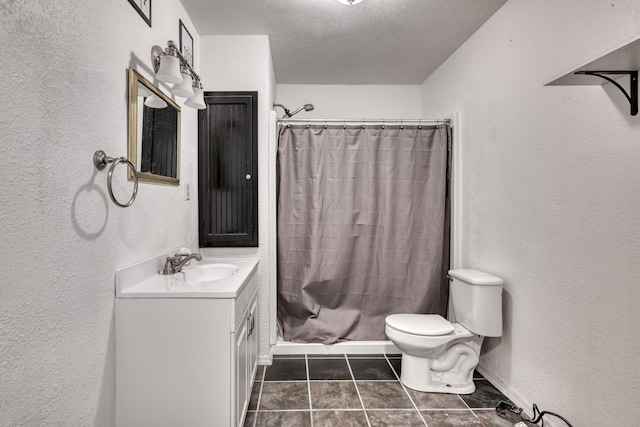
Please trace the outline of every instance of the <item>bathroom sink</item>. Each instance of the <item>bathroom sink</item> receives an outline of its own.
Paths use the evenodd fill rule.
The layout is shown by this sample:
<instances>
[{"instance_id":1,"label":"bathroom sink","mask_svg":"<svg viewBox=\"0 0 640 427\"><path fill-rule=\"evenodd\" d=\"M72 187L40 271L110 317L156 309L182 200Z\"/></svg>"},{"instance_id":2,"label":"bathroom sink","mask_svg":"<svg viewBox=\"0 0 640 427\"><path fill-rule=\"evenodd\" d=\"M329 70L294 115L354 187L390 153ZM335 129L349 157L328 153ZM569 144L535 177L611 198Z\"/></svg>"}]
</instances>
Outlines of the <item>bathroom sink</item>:
<instances>
[{"instance_id":1,"label":"bathroom sink","mask_svg":"<svg viewBox=\"0 0 640 427\"><path fill-rule=\"evenodd\" d=\"M180 251L180 249L174 249L163 254L120 269L116 271L116 298L236 298L248 283L257 270L258 260L253 258L203 258L199 261L193 260L179 272L166 275L162 274L167 258Z\"/></svg>"},{"instance_id":2,"label":"bathroom sink","mask_svg":"<svg viewBox=\"0 0 640 427\"><path fill-rule=\"evenodd\" d=\"M230 277L238 271L239 267L233 264L215 263L209 264L202 264L186 268L181 271L185 282L195 283L202 282L207 282L225 279Z\"/></svg>"}]
</instances>

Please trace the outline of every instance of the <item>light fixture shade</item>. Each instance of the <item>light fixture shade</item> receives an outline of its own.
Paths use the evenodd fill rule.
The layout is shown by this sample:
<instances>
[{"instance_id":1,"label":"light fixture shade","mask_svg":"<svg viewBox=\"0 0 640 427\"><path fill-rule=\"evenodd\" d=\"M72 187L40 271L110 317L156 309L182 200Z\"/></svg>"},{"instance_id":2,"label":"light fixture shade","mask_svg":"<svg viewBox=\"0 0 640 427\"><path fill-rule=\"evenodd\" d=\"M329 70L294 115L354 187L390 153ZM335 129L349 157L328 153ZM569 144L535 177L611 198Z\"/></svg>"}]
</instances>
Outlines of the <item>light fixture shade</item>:
<instances>
[{"instance_id":1,"label":"light fixture shade","mask_svg":"<svg viewBox=\"0 0 640 427\"><path fill-rule=\"evenodd\" d=\"M198 87L193 87L194 95L190 98L185 101L185 105L193 108L202 109L206 109L206 105L204 102L203 89Z\"/></svg>"},{"instance_id":2,"label":"light fixture shade","mask_svg":"<svg viewBox=\"0 0 640 427\"><path fill-rule=\"evenodd\" d=\"M336 0L339 2L343 4L350 5L358 4L359 3L363 1L364 0Z\"/></svg>"},{"instance_id":3,"label":"light fixture shade","mask_svg":"<svg viewBox=\"0 0 640 427\"><path fill-rule=\"evenodd\" d=\"M144 103L144 105L151 108L160 109L166 108L168 106L167 102L162 99L156 95L154 94L148 97L147 97Z\"/></svg>"},{"instance_id":4,"label":"light fixture shade","mask_svg":"<svg viewBox=\"0 0 640 427\"><path fill-rule=\"evenodd\" d=\"M181 83L183 79L180 70L180 63L177 57L167 54L161 56L159 69L156 74L156 78L161 81L168 83L172 83L177 84Z\"/></svg>"},{"instance_id":5,"label":"light fixture shade","mask_svg":"<svg viewBox=\"0 0 640 427\"><path fill-rule=\"evenodd\" d=\"M193 83L193 79L191 75L188 71L183 69L181 72L183 79L182 83L175 84L171 90L174 95L187 98L191 98L194 94L193 87L192 88Z\"/></svg>"}]
</instances>

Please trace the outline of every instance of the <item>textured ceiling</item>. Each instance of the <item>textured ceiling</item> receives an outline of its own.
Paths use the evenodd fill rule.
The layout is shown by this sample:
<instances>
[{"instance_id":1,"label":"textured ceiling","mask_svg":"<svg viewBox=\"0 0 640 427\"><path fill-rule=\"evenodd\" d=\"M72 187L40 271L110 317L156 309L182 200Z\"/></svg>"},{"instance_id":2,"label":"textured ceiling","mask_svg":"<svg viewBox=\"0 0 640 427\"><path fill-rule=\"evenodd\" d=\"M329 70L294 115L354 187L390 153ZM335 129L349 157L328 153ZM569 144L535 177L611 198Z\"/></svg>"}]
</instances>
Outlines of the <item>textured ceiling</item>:
<instances>
[{"instance_id":1,"label":"textured ceiling","mask_svg":"<svg viewBox=\"0 0 640 427\"><path fill-rule=\"evenodd\" d=\"M420 84L490 17L507 0L365 0L359 4L348 7L335 0L181 0L200 35L238 35L265 34L269 35L277 83L284 84Z\"/></svg>"}]
</instances>

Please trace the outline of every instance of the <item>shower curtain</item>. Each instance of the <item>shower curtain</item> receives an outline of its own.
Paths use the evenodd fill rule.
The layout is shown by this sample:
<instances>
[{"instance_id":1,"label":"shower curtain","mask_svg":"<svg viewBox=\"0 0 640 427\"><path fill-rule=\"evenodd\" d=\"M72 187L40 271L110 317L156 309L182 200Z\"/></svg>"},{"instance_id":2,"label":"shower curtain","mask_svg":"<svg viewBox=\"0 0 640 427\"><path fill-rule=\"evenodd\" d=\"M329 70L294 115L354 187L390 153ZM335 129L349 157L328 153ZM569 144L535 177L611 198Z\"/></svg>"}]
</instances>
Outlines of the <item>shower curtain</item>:
<instances>
[{"instance_id":1,"label":"shower curtain","mask_svg":"<svg viewBox=\"0 0 640 427\"><path fill-rule=\"evenodd\" d=\"M348 340L386 340L384 318L391 313L426 313L445 314L448 296L449 230L448 185L450 130L448 126L389 126L289 125L279 127L277 168L278 176L277 252L278 260L278 319L285 341L332 343Z\"/></svg>"}]
</instances>

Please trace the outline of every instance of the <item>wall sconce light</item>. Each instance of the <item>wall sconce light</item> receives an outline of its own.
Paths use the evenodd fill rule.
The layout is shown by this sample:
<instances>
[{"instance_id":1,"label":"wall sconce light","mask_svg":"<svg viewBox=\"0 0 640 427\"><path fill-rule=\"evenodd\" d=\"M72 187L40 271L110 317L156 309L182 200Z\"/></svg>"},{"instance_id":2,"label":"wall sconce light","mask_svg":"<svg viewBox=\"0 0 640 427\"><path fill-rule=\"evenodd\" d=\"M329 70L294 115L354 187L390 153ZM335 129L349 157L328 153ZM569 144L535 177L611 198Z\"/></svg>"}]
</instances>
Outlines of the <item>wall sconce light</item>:
<instances>
[{"instance_id":1,"label":"wall sconce light","mask_svg":"<svg viewBox=\"0 0 640 427\"><path fill-rule=\"evenodd\" d=\"M193 78L187 69L182 68L181 73L182 82L174 85L171 91L174 95L186 98L190 98L194 96L193 85Z\"/></svg>"},{"instance_id":2,"label":"wall sconce light","mask_svg":"<svg viewBox=\"0 0 640 427\"><path fill-rule=\"evenodd\" d=\"M193 89L194 95L185 101L185 105L194 108L201 109L205 109L206 105L204 102L203 91L201 83L199 81L197 82L194 81L193 85Z\"/></svg>"},{"instance_id":3,"label":"wall sconce light","mask_svg":"<svg viewBox=\"0 0 640 427\"><path fill-rule=\"evenodd\" d=\"M175 84L170 91L173 95L187 98L185 105L193 108L202 109L206 108L204 101L202 86L198 75L178 49L176 44L173 41L169 40L165 49L157 45L153 46L151 52L152 65L156 74L156 78L162 82Z\"/></svg>"}]
</instances>

